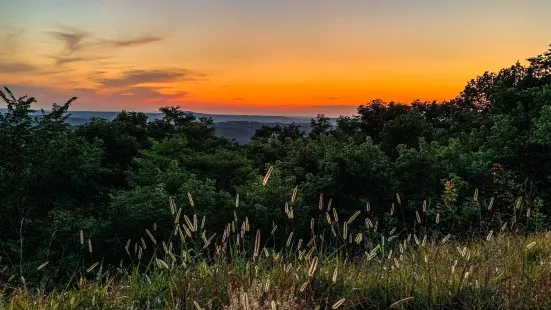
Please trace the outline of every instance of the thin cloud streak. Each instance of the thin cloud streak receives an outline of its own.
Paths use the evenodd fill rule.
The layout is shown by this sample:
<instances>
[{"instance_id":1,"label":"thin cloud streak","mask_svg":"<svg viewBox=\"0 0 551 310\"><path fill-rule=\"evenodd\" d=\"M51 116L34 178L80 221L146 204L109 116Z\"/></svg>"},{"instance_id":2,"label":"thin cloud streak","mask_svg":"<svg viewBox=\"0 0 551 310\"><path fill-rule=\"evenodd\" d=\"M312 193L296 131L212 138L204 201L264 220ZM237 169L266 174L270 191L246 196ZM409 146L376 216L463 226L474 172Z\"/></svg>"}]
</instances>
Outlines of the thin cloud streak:
<instances>
[{"instance_id":1,"label":"thin cloud streak","mask_svg":"<svg viewBox=\"0 0 551 310\"><path fill-rule=\"evenodd\" d=\"M150 84L171 83L179 81L198 81L207 76L203 73L182 69L158 69L156 70L129 70L122 73L120 77L116 78L93 78L93 81L101 85L100 87L113 88L133 86L141 84Z\"/></svg>"}]
</instances>

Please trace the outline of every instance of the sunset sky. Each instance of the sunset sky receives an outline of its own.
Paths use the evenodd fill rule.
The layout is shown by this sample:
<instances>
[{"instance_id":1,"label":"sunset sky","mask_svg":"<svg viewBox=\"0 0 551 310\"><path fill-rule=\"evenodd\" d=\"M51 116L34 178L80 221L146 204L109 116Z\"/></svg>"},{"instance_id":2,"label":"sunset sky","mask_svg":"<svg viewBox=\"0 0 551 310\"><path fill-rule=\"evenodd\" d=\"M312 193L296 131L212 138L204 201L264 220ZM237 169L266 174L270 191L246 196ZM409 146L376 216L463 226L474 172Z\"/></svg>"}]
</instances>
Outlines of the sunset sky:
<instances>
[{"instance_id":1,"label":"sunset sky","mask_svg":"<svg viewBox=\"0 0 551 310\"><path fill-rule=\"evenodd\" d=\"M314 115L321 112L332 116L354 113L357 106L376 98L399 101L451 99L456 96L468 81L487 70L494 71L545 51L551 41L551 1L547 0L414 0L166 0L162 1L128 0L49 1L45 0L1 0L0 5L0 85L12 88L18 96L29 95L38 98L38 107L48 108L54 102L60 103L74 96L79 97L72 110L128 110L152 112L162 106L180 105L184 110L220 114Z\"/></svg>"}]
</instances>

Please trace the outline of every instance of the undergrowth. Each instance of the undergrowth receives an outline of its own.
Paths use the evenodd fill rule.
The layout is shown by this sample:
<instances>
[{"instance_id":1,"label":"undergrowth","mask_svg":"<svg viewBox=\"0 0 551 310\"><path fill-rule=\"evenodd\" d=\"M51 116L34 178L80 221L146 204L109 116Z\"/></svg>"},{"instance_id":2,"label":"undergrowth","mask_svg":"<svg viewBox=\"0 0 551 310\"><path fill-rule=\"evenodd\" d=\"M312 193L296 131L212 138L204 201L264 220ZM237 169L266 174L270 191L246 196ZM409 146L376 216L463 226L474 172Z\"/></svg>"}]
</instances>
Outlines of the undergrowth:
<instances>
[{"instance_id":1,"label":"undergrowth","mask_svg":"<svg viewBox=\"0 0 551 310\"><path fill-rule=\"evenodd\" d=\"M239 219L236 211L232 221L219 233L207 234L205 219L187 214L171 200L170 206L174 221L174 232L169 236L157 236L155 223L139 240L128 240L125 249L128 256L117 266L104 266L101 260L91 261L65 286L47 290L47 279L42 283L28 283L7 266L0 267L0 307L6 309L393 309L551 309L551 232L522 235L506 224L482 237L458 240L450 235L431 235L430 231L389 229L382 232L369 218L369 212L357 212L347 219L339 219L338 211L329 205L321 218L311 218L311 232L309 236L295 236L293 231L287 232L281 246L274 246L278 227L265 234L251 228L248 218ZM93 245L80 231L80 241L85 252L82 257L92 257ZM290 221L294 220L293 207L286 204L285 211ZM48 268L48 261L37 268L37 273ZM326 228L322 233L316 231L321 227ZM426 209L421 214L426 219ZM416 218L421 223L421 215Z\"/></svg>"}]
</instances>

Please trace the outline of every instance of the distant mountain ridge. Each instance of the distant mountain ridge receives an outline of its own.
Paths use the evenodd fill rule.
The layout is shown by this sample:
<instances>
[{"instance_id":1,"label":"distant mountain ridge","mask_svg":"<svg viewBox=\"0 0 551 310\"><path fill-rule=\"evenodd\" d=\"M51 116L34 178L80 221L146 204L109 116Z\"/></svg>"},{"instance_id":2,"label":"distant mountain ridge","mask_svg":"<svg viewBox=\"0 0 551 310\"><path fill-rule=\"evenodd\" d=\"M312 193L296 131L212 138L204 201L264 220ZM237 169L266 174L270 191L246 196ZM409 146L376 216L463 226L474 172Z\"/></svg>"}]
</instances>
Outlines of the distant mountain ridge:
<instances>
[{"instance_id":1,"label":"distant mountain ridge","mask_svg":"<svg viewBox=\"0 0 551 310\"><path fill-rule=\"evenodd\" d=\"M307 117L274 116L254 115L234 115L212 114L197 113L189 111L185 111L192 114L198 118L203 117L209 117L213 119L217 136L225 137L229 139L233 139L242 144L250 142L250 138L254 135L255 131L264 125L271 126L281 125L282 126L293 123L297 124L307 133L311 132L310 123L311 118ZM120 112L102 111L70 111L68 121L69 125L74 126L80 126L89 122L93 117L105 119L109 121L113 120ZM158 112L152 112L150 113L143 113L148 116L150 120L160 119L163 115ZM0 109L0 113L5 113L8 109ZM335 123L336 119L331 119L331 123ZM41 114L40 109L34 114Z\"/></svg>"},{"instance_id":2,"label":"distant mountain ridge","mask_svg":"<svg viewBox=\"0 0 551 310\"><path fill-rule=\"evenodd\" d=\"M311 117L301 117L279 116L251 115L236 115L214 114L197 113L190 111L185 111L199 117L211 117L215 123L219 122L234 121L248 121L255 122L276 123L288 124L293 122L298 123L310 122ZM109 111L69 111L70 118L75 119L90 119L93 117L102 118L108 120L112 120L121 112ZM159 112L146 112L145 114L152 120L161 118L162 114ZM7 110L3 108L0 112L5 113ZM37 110L36 114L40 114L40 110Z\"/></svg>"}]
</instances>

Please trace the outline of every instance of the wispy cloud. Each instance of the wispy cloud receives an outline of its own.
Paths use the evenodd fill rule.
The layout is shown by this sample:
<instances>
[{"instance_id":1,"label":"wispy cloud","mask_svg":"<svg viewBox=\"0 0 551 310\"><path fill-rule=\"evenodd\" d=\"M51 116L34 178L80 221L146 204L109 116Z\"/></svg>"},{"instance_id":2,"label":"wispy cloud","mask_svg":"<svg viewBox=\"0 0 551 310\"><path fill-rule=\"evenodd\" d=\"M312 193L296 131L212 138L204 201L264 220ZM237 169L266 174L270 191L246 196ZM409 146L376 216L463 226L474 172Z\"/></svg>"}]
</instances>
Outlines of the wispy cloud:
<instances>
[{"instance_id":1,"label":"wispy cloud","mask_svg":"<svg viewBox=\"0 0 551 310\"><path fill-rule=\"evenodd\" d=\"M76 28L64 27L64 30L53 31L49 31L48 33L59 40L62 41L65 47L65 52L68 56L72 54L87 47L91 46L88 42L84 42L84 41L93 37L91 33Z\"/></svg>"},{"instance_id":2,"label":"wispy cloud","mask_svg":"<svg viewBox=\"0 0 551 310\"><path fill-rule=\"evenodd\" d=\"M190 70L180 69L159 69L155 70L129 70L122 73L120 77L112 78L93 78L93 81L97 83L102 87L112 88L116 88L134 86L142 84L151 84L170 83L178 81L195 81L203 79L207 76L203 73Z\"/></svg>"},{"instance_id":3,"label":"wispy cloud","mask_svg":"<svg viewBox=\"0 0 551 310\"><path fill-rule=\"evenodd\" d=\"M34 65L23 62L13 61L8 60L0 59L0 72L9 74L12 73L22 73L31 72L36 70L38 69Z\"/></svg>"},{"instance_id":4,"label":"wispy cloud","mask_svg":"<svg viewBox=\"0 0 551 310\"><path fill-rule=\"evenodd\" d=\"M86 56L73 57L67 56L48 56L53 59L54 59L56 64L59 65L67 64L77 62L87 62L101 60L107 59L110 57L90 56L86 57Z\"/></svg>"},{"instance_id":5,"label":"wispy cloud","mask_svg":"<svg viewBox=\"0 0 551 310\"><path fill-rule=\"evenodd\" d=\"M140 37L132 39L120 40L105 40L102 42L106 45L110 45L116 47L128 47L146 44L161 41L162 39L163 38L152 36L146 36L144 37Z\"/></svg>"},{"instance_id":6,"label":"wispy cloud","mask_svg":"<svg viewBox=\"0 0 551 310\"><path fill-rule=\"evenodd\" d=\"M156 36L140 36L128 38L114 39L101 38L96 36L91 32L72 27L63 27L59 30L45 32L62 43L64 47L62 51L57 55L49 56L54 59L57 65L62 65L76 62L93 61L109 59L111 55L116 49L133 47L161 41L163 38Z\"/></svg>"}]
</instances>

